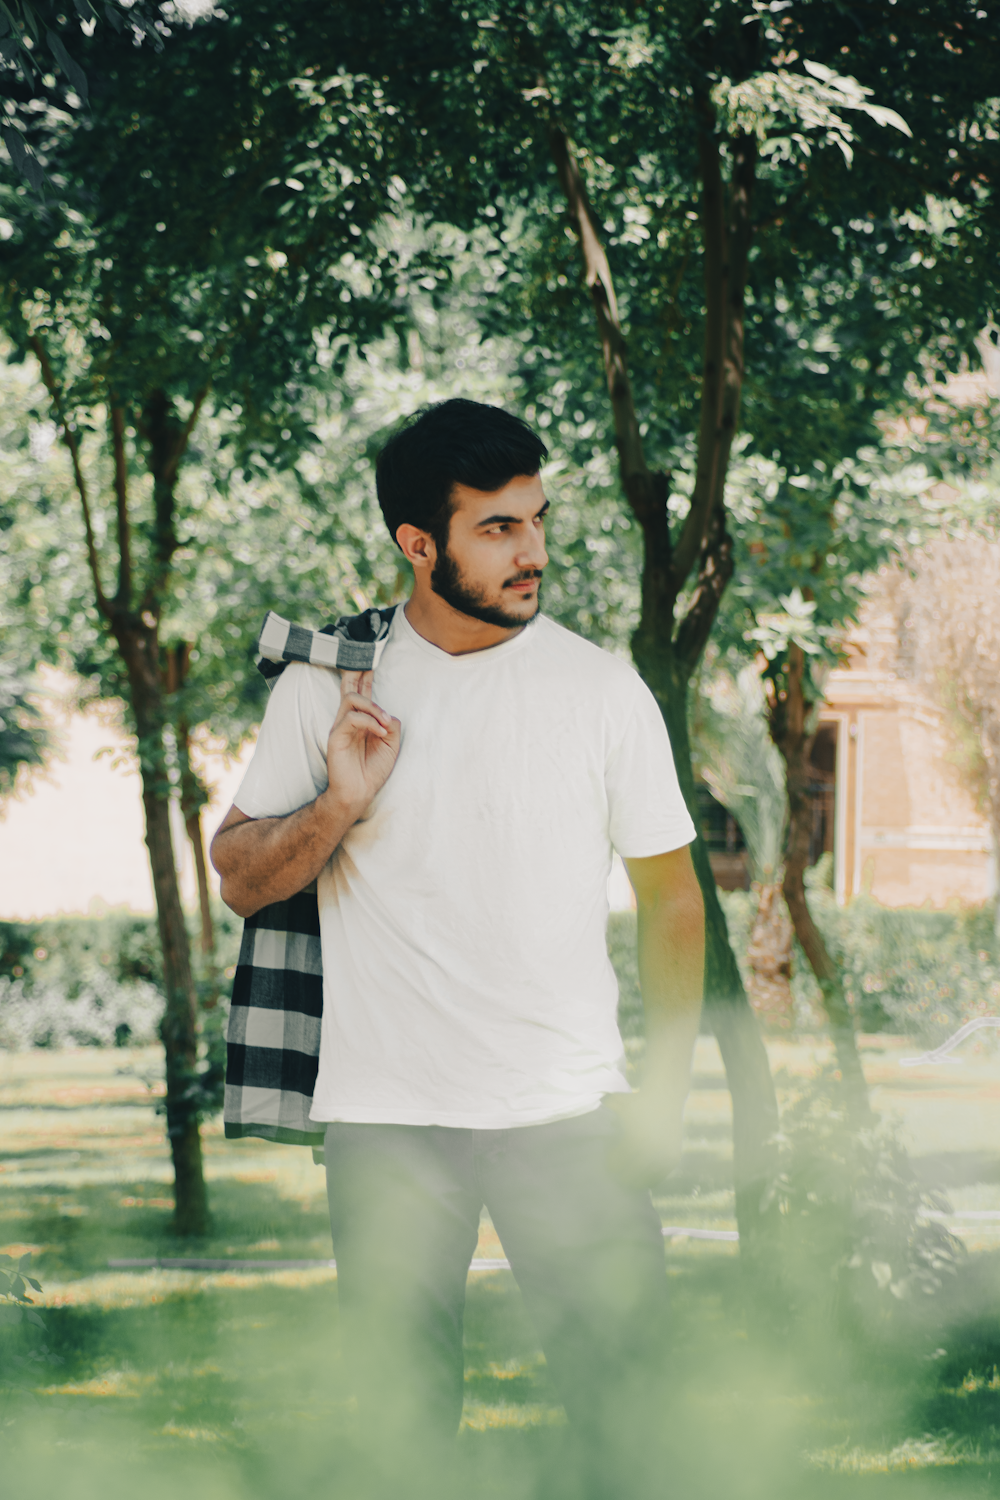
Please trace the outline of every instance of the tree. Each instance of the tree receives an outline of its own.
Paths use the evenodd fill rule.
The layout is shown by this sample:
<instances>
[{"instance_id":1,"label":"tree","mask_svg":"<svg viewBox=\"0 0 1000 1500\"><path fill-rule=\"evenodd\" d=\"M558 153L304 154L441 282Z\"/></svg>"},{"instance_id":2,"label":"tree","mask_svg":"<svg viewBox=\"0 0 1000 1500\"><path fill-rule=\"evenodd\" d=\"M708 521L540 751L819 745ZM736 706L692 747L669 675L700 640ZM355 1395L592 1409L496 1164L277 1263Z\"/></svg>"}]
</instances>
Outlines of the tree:
<instances>
[{"instance_id":1,"label":"tree","mask_svg":"<svg viewBox=\"0 0 1000 1500\"><path fill-rule=\"evenodd\" d=\"M699 692L693 707L692 738L694 763L719 802L738 820L749 855L751 879L758 905L747 951L750 995L759 1015L779 1026L790 1025L792 1006L791 978L792 930L781 889L788 802L784 766L768 730L767 705L757 664L744 665L734 677L716 663L708 685Z\"/></svg>"},{"instance_id":2,"label":"tree","mask_svg":"<svg viewBox=\"0 0 1000 1500\"><path fill-rule=\"evenodd\" d=\"M50 736L35 705L29 700L30 684L19 676L13 663L0 658L0 799L14 790L21 769L43 765L50 745Z\"/></svg>"},{"instance_id":3,"label":"tree","mask_svg":"<svg viewBox=\"0 0 1000 1500\"><path fill-rule=\"evenodd\" d=\"M480 313L485 330L519 324L532 336L524 343L518 370L529 411L550 425L579 469L597 460L609 425L614 431L626 510L620 518L643 540L642 611L633 642L635 659L657 697L674 741L682 784L693 798L686 703L695 670L735 569L752 567L739 555L731 484L727 484L737 444L780 469L773 496L788 495L876 437L875 416L902 393L909 373L929 361L954 366L969 348L995 283L984 227L989 228L994 160L990 61L995 22L966 4L912 6L905 37L889 0L872 5L861 35L847 13L799 0L774 13L764 6L391 3L374 14L340 7L285 6L279 20L249 3L193 35L215 68L230 48L288 89L255 93L249 75L240 74L243 94L290 140L293 106L312 113L314 142L298 159L282 159L280 209L299 225L306 207L328 213L322 191L323 153L359 141L357 184L340 185L339 199L397 202L408 196L419 213L469 229L493 229L507 264L498 289ZM708 1000L735 1097L738 1211L749 1244L777 1116L765 1054L749 1014L703 848L695 848L709 916ZM249 113L250 163L239 156L238 131L209 128L225 141L234 177L196 214L217 216L215 246L230 248L238 197L275 179L249 169L259 121ZM175 163L153 162L144 199L132 170L141 224L183 199ZM235 380L233 365L212 380L241 406L241 432L268 425L265 403L242 402L241 392L270 388L255 364ZM280 306L297 338L308 321L329 315L302 258L294 266L296 298ZM389 252L375 261L366 246L377 242L376 217L356 223L357 290L391 281ZM785 538L787 562L800 572L814 566L806 554L830 544L826 521ZM148 322L165 347L190 353L176 319ZM146 93L114 116L129 133L146 115ZM170 240L147 233L144 256L156 269ZM189 377L174 399L185 422L199 386ZM259 343L269 375L280 340ZM384 295L375 298L369 326L386 315ZM209 101L215 76L197 70ZM441 263L429 267L430 286L440 285ZM240 339L250 311L232 320ZM121 306L136 304L126 279Z\"/></svg>"},{"instance_id":4,"label":"tree","mask_svg":"<svg viewBox=\"0 0 1000 1500\"><path fill-rule=\"evenodd\" d=\"M0 7L0 99L4 107L0 134L16 173L42 198L45 173L25 139L34 103L46 99L62 109L85 106L88 99L88 77L72 53L77 35L93 36L100 20L97 10L86 0L74 0L75 16L68 16L57 0L2 0ZM155 49L162 46L161 34L171 34L164 19L151 19L144 0L124 5L121 0L104 0L103 15L115 32L127 31L137 44L148 38Z\"/></svg>"},{"instance_id":5,"label":"tree","mask_svg":"<svg viewBox=\"0 0 1000 1500\"><path fill-rule=\"evenodd\" d=\"M434 149L452 163L465 193L464 213L500 223L511 253L507 292L490 310L497 320L519 314L534 335L520 366L538 420L556 422L569 452L590 456L595 434L613 427L623 495L643 542L642 615L632 643L635 659L665 713L686 795L693 800L687 727L688 691L736 564L726 479L740 425L758 455L778 462L786 489L877 439L876 414L902 395L908 375L928 361L955 367L996 287L983 227L992 212L992 53L997 21L971 4L924 3L908 9L905 35L890 1L867 7L863 32L846 11L801 0L780 7L694 3L677 5L513 4L407 7L399 26L416 40L403 67L384 64L386 92L405 109L434 113ZM776 1113L766 1058L749 1015L703 845L694 848L710 927L705 991L733 1090L740 1230L752 1236ZM435 28L447 31L447 44L434 45Z\"/></svg>"},{"instance_id":6,"label":"tree","mask_svg":"<svg viewBox=\"0 0 1000 1500\"><path fill-rule=\"evenodd\" d=\"M162 1029L167 1061L167 1122L176 1179L176 1227L180 1233L201 1233L208 1221L197 1118L206 1101L197 1066L197 1026L190 956L179 897L168 815L172 769L169 665L178 648L161 635L191 519L178 502L181 469L208 402L231 415L231 440L244 466L280 464L308 438L301 407L301 394L343 356L348 341L376 333L393 315L393 249L378 239L379 220L394 203L394 188L374 169L393 124L380 110L378 85L339 75L336 105L301 86L277 25L268 36L235 24L175 34L157 59L121 40L103 43L92 79L90 119L40 112L34 146L61 198L42 214L13 176L3 188L4 211L14 232L1 248L5 322L18 353L36 360L74 480L91 595L88 612L100 619L102 640L96 653L69 651L79 672L97 678L102 692L126 697L137 738L146 826L164 960L166 1006ZM96 491L85 465L86 438L101 448Z\"/></svg>"},{"instance_id":7,"label":"tree","mask_svg":"<svg viewBox=\"0 0 1000 1500\"><path fill-rule=\"evenodd\" d=\"M818 983L832 1031L850 1111L863 1124L871 1113L843 977L810 911L805 882L812 828L810 759L827 670L837 661L844 635L866 597L866 581L888 557L910 554L944 525L963 534L975 523L988 535L995 518L995 481L990 482L992 424L989 409L960 413L934 389L915 404L908 403L886 427L879 446L861 450L858 458L802 476L794 487L781 483L770 511L750 519L747 531L754 536L745 552L747 576L738 580L734 593L744 610L730 608L722 626L732 643L742 613L744 642L762 654L772 737L785 762L789 801L789 834L782 888L798 940ZM926 561L934 582L928 586L940 624L931 633L924 617L918 674L939 698L961 679L960 648L946 621L942 579ZM948 498L933 498L933 479L952 481ZM949 651L954 669L944 676ZM937 558L935 541L926 556ZM976 720L965 713L966 730Z\"/></svg>"}]
</instances>

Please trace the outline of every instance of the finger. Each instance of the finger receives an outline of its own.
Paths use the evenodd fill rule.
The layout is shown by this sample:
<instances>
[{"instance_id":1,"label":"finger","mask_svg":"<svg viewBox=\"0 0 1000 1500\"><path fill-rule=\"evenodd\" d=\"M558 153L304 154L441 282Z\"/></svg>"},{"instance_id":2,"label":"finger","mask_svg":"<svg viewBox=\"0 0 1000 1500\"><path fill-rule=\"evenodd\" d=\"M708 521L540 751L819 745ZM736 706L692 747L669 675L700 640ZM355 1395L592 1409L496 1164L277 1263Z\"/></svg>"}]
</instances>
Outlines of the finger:
<instances>
[{"instance_id":1,"label":"finger","mask_svg":"<svg viewBox=\"0 0 1000 1500\"><path fill-rule=\"evenodd\" d=\"M374 734L381 738L387 738L390 730L371 715L360 710L350 710L339 722L338 728L346 725L348 728L366 733Z\"/></svg>"},{"instance_id":2,"label":"finger","mask_svg":"<svg viewBox=\"0 0 1000 1500\"><path fill-rule=\"evenodd\" d=\"M373 714L384 726L389 727L393 721L391 717L368 697L360 693L342 695L341 712L353 709Z\"/></svg>"},{"instance_id":3,"label":"finger","mask_svg":"<svg viewBox=\"0 0 1000 1500\"><path fill-rule=\"evenodd\" d=\"M341 699L358 693L360 681L365 674L359 671L340 670L340 681Z\"/></svg>"}]
</instances>

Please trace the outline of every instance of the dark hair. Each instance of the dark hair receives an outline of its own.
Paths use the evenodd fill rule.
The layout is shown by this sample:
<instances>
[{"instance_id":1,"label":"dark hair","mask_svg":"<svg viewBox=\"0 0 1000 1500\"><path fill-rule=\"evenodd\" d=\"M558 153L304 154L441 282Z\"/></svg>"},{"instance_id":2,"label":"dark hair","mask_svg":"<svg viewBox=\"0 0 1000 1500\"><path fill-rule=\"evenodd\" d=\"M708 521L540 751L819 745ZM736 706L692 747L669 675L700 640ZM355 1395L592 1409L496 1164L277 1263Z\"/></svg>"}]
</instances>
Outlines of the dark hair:
<instances>
[{"instance_id":1,"label":"dark hair","mask_svg":"<svg viewBox=\"0 0 1000 1500\"><path fill-rule=\"evenodd\" d=\"M430 533L440 551L445 549L452 510L452 490L457 483L491 494L518 476L536 474L549 450L526 422L501 408L458 398L420 409L399 426L381 450L376 465L377 496L388 529L394 540L398 526L406 522Z\"/></svg>"}]
</instances>

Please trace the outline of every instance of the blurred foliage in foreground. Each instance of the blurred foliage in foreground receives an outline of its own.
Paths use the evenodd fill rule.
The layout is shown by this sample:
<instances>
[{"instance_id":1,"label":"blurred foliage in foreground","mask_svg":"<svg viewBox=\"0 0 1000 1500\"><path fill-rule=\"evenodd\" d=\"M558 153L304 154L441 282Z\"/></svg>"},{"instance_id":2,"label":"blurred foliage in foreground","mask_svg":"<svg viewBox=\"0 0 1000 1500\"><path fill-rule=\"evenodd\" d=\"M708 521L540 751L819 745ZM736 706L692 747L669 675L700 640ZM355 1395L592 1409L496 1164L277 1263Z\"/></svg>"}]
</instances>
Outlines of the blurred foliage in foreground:
<instances>
[{"instance_id":1,"label":"blurred foliage in foreground","mask_svg":"<svg viewBox=\"0 0 1000 1500\"><path fill-rule=\"evenodd\" d=\"M171 1231L168 1167L140 1092L119 1075L120 1054L92 1052L75 1060L49 1052L6 1059L5 1082L24 1089L20 1106L0 1116L0 1143L8 1168L0 1201L0 1243L35 1243L32 1271L44 1287L45 1342L63 1364L32 1377L34 1396L0 1437L4 1492L29 1500L61 1496L168 1500L182 1489L188 1500L266 1500L292 1493L358 1494L350 1466L351 1415L340 1359L335 1285L328 1269L243 1274L108 1268L108 1258L184 1255ZM788 1140L780 1192L797 1313L785 1313L763 1294L747 1297L744 1271L732 1244L670 1240L665 1253L675 1312L662 1431L671 1449L662 1488L731 1500L887 1500L898 1495L985 1498L1000 1452L1000 1323L995 1302L996 1252L954 1256L955 1275L924 1262L941 1283L930 1297L916 1285L896 1294L913 1253L938 1251L922 1212L925 1184L895 1170L891 1151L856 1150L821 1101L825 1080L805 1089L779 1074ZM561 1470L567 1432L513 1278L503 1272L470 1278L465 1419L456 1452L458 1493L482 1500L580 1500ZM193 1252L202 1256L317 1257L330 1254L323 1177L306 1151L207 1137L214 1186L212 1235ZM696 1079L699 1107L686 1132L685 1161L657 1204L667 1224L732 1223L731 1167L717 1053L703 1045ZM0 1363L38 1347L43 1331L22 1322L0 1335ZM937 1078L915 1082L905 1107L948 1117ZM812 1042L792 1046L791 1066L805 1064L816 1050ZM961 1164L976 1137L965 1134L954 1157ZM624 1473L618 1494L634 1495L633 1474ZM832 1202L848 1206L829 1234ZM872 1183L872 1164L895 1173ZM66 1091L59 1111L49 1103L57 1087ZM433 1500L451 1500L443 1480Z\"/></svg>"}]
</instances>

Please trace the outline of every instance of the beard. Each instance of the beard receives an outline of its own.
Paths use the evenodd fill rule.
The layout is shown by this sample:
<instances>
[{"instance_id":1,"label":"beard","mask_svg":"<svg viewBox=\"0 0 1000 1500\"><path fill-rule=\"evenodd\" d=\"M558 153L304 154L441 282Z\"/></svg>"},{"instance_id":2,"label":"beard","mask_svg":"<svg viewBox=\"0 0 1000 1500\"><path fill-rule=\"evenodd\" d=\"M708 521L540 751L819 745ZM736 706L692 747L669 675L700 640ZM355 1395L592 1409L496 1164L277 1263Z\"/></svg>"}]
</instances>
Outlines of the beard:
<instances>
[{"instance_id":1,"label":"beard","mask_svg":"<svg viewBox=\"0 0 1000 1500\"><path fill-rule=\"evenodd\" d=\"M434 593L459 612L484 623L507 629L515 629L528 623L539 612L541 583L533 612L529 615L505 610L501 604L489 602L483 590L468 583L456 562L445 548L440 550L431 575L431 587ZM514 583L537 577L541 581L541 570L523 570L506 582Z\"/></svg>"}]
</instances>

